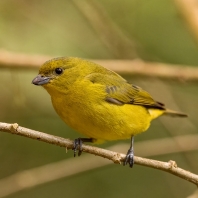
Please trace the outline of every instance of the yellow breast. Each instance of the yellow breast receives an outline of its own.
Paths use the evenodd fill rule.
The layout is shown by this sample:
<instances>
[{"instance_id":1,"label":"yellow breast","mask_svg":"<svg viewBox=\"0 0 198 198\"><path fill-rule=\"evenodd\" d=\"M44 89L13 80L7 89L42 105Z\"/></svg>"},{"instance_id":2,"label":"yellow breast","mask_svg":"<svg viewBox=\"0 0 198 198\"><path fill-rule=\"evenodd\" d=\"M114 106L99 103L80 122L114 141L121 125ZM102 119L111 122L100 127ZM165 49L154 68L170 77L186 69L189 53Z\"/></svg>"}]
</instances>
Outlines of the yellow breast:
<instances>
[{"instance_id":1,"label":"yellow breast","mask_svg":"<svg viewBox=\"0 0 198 198\"><path fill-rule=\"evenodd\" d=\"M106 93L103 91L105 90L103 85L96 85L87 81L82 81L80 82L76 81L69 89L67 92L63 93L57 92L52 94L50 89L46 89L50 93L53 105L56 111L63 120L71 127L80 133L92 138L103 140L108 140L127 139L134 135L145 131L150 126L151 116L147 109L141 106L128 104L122 105L117 105L106 102L105 99Z\"/></svg>"}]
</instances>

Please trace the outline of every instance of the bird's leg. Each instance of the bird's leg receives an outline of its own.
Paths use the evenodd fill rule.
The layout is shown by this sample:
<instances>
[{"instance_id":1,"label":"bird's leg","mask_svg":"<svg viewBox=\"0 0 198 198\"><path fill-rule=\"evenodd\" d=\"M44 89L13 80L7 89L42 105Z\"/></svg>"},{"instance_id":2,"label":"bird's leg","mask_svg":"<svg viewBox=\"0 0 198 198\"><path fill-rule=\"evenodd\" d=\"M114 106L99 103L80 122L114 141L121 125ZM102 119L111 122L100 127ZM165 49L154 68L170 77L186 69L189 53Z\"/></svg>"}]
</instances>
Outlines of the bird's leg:
<instances>
[{"instance_id":1,"label":"bird's leg","mask_svg":"<svg viewBox=\"0 0 198 198\"><path fill-rule=\"evenodd\" d=\"M82 143L85 142L93 142L94 139L92 138L78 138L74 140L73 148L74 146L73 151L74 149L74 158L76 155L77 149L78 151L78 155L79 157L82 153Z\"/></svg>"},{"instance_id":2,"label":"bird's leg","mask_svg":"<svg viewBox=\"0 0 198 198\"><path fill-rule=\"evenodd\" d=\"M124 160L123 165L127 165L128 162L129 164L129 165L132 169L134 162L134 155L133 146L134 140L134 136L131 136L131 144L129 149L126 155L125 162Z\"/></svg>"}]
</instances>

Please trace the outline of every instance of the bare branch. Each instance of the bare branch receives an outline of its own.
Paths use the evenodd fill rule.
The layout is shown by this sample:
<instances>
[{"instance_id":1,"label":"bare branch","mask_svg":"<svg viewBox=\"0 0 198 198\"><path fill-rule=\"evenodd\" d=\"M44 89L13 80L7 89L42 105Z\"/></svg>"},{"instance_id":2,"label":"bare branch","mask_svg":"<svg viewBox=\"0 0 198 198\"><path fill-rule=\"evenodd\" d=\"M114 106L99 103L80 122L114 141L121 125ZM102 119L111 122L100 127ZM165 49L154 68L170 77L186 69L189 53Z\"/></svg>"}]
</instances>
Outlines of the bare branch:
<instances>
[{"instance_id":1,"label":"bare branch","mask_svg":"<svg viewBox=\"0 0 198 198\"><path fill-rule=\"evenodd\" d=\"M93 155L88 155L84 154L79 158L71 158L37 167L31 169L20 171L14 174L4 178L0 179L0 197L4 197L28 188L37 186L49 182L77 174L95 169L101 167L106 166L111 164L111 161L107 160L103 158L98 158ZM162 154L181 152L196 150L198 149L198 135L187 135L183 136L178 136L171 138L167 138L151 140L144 141L140 142L136 142L135 147L136 152L142 156L149 156L164 155ZM123 143L121 144L117 144L106 149L110 150L118 150L124 152L127 150L129 145ZM152 146L155 145L155 148Z\"/></svg>"},{"instance_id":2,"label":"bare branch","mask_svg":"<svg viewBox=\"0 0 198 198\"><path fill-rule=\"evenodd\" d=\"M22 53L17 53L11 52L4 50L0 50L0 67L4 68L21 69L34 69L39 67L46 61L52 58L53 57L48 56L34 55L30 55Z\"/></svg>"},{"instance_id":3,"label":"bare branch","mask_svg":"<svg viewBox=\"0 0 198 198\"><path fill-rule=\"evenodd\" d=\"M175 3L179 11L186 22L186 23L193 34L198 44L198 7L197 0L174 0Z\"/></svg>"},{"instance_id":4,"label":"bare branch","mask_svg":"<svg viewBox=\"0 0 198 198\"><path fill-rule=\"evenodd\" d=\"M53 181L63 178L75 175L76 174L91 170L102 167L103 166L110 165L110 161L106 160L105 159L96 157L92 155L88 155L84 154L79 158L69 158L69 159L56 162L37 167L27 170L21 171L0 180L0 196L1 198L7 196L25 189L30 188Z\"/></svg>"},{"instance_id":5,"label":"bare branch","mask_svg":"<svg viewBox=\"0 0 198 198\"><path fill-rule=\"evenodd\" d=\"M12 124L4 123L0 122L0 131L7 132L13 134L24 136L29 138L39 140L45 142L63 147L65 147L68 149L72 149L73 147L73 141L59 137L29 129L22 127L15 123L16 124ZM135 156L134 161L135 159L135 164L146 166L153 168L162 170L168 172L186 180L197 185L198 185L198 175L192 173L188 171L182 169L178 167L177 166L176 162L172 161L167 162L163 162L149 159L138 157ZM119 164L125 159L126 155L119 153L87 145L83 145L82 147L83 151L92 154L106 158L114 162L115 163L119 163Z\"/></svg>"},{"instance_id":6,"label":"bare branch","mask_svg":"<svg viewBox=\"0 0 198 198\"><path fill-rule=\"evenodd\" d=\"M193 192L194 193L190 195L186 198L198 198L198 190L196 190Z\"/></svg>"},{"instance_id":7,"label":"bare branch","mask_svg":"<svg viewBox=\"0 0 198 198\"><path fill-rule=\"evenodd\" d=\"M183 66L167 64L162 63L146 62L140 59L136 59L134 60L92 60L92 61L104 66L116 72L121 73L133 74L140 75L156 77L180 79L185 80L198 80L198 68L190 66ZM52 58L53 57L48 56L34 55L30 55L19 53L12 53L7 51L1 50L0 51L0 68L25 69L37 69L46 61Z\"/></svg>"},{"instance_id":8,"label":"bare branch","mask_svg":"<svg viewBox=\"0 0 198 198\"><path fill-rule=\"evenodd\" d=\"M94 0L83 0L85 1L72 0L73 3L76 7L81 13L90 25L95 31L97 33L98 37L109 50L109 52L113 54L115 58L137 58L136 50L135 49L134 42L124 34L122 30L114 22L114 21L109 18L107 12L106 14L105 10L99 2Z\"/></svg>"}]
</instances>

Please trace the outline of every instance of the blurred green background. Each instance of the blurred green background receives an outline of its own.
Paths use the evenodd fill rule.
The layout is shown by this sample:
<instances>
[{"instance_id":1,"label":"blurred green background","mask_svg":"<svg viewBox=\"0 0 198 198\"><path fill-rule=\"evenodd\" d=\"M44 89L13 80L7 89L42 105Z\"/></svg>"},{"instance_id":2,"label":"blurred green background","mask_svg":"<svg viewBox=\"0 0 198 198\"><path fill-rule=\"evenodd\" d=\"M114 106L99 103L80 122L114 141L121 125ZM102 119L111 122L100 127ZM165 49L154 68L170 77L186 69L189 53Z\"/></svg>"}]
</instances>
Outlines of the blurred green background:
<instances>
[{"instance_id":1,"label":"blurred green background","mask_svg":"<svg viewBox=\"0 0 198 198\"><path fill-rule=\"evenodd\" d=\"M141 0L76 1L78 0L69 1L65 0L51 1L0 0L0 48L9 51L54 56L74 56L95 59L131 59L139 57L147 61L154 61L184 65L198 66L198 48L192 35L176 7L173 1ZM133 169L113 164L81 173L20 191L5 197L12 198L35 197L104 197L162 197L187 197L197 189L193 184L167 173L149 168L135 165ZM50 98L46 91L31 84L32 79L37 75L38 70L14 69L0 68L0 122L17 123L21 126L72 139L80 136L64 124L56 114L51 104ZM147 90L158 100L163 102L170 108L188 113L189 118L185 119L162 117L154 121L147 132L136 137L135 142L189 134L197 134L198 123L197 118L198 111L197 107L198 95L197 83L148 77L126 75L125 77L131 82L140 86ZM25 138L0 132L0 180L21 171L30 169L61 160L74 158L71 149L66 155L64 149L51 145ZM153 159L165 161L174 160L182 168L198 174L198 151L187 151L189 152L174 153L163 155L152 156ZM98 146L105 148L121 141L106 143ZM76 158L76 163L81 163L80 158ZM129 140L121 142L130 143Z\"/></svg>"}]
</instances>

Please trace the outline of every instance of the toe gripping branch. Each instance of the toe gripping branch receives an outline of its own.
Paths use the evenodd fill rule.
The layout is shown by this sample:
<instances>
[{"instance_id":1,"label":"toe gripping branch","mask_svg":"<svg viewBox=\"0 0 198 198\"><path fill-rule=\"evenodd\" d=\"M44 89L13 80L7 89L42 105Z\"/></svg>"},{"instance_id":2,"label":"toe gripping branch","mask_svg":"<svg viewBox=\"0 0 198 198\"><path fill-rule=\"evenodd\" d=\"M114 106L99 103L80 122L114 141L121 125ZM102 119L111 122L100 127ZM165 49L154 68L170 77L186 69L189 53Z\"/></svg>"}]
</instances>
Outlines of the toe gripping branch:
<instances>
[{"instance_id":1,"label":"toe gripping branch","mask_svg":"<svg viewBox=\"0 0 198 198\"><path fill-rule=\"evenodd\" d=\"M82 144L85 142L94 142L94 139L92 138L79 138L75 139L73 144L74 156L75 157L78 150L78 156L80 156L81 155L83 150L82 149ZM132 168L134 164L134 155L133 146L134 140L134 136L132 136L131 139L131 144L129 149L126 155L125 162L124 160L123 165L125 165L130 164L128 165Z\"/></svg>"},{"instance_id":2,"label":"toe gripping branch","mask_svg":"<svg viewBox=\"0 0 198 198\"><path fill-rule=\"evenodd\" d=\"M126 155L125 161L123 163L124 166L128 164L129 162L129 166L132 168L134 164L134 155L133 146L134 140L134 136L132 136L131 139L131 144L129 149Z\"/></svg>"},{"instance_id":3,"label":"toe gripping branch","mask_svg":"<svg viewBox=\"0 0 198 198\"><path fill-rule=\"evenodd\" d=\"M83 150L82 151L82 146L83 142L93 142L93 138L79 138L75 139L73 144L74 156L75 157L78 150L78 156L80 156L81 155Z\"/></svg>"}]
</instances>

